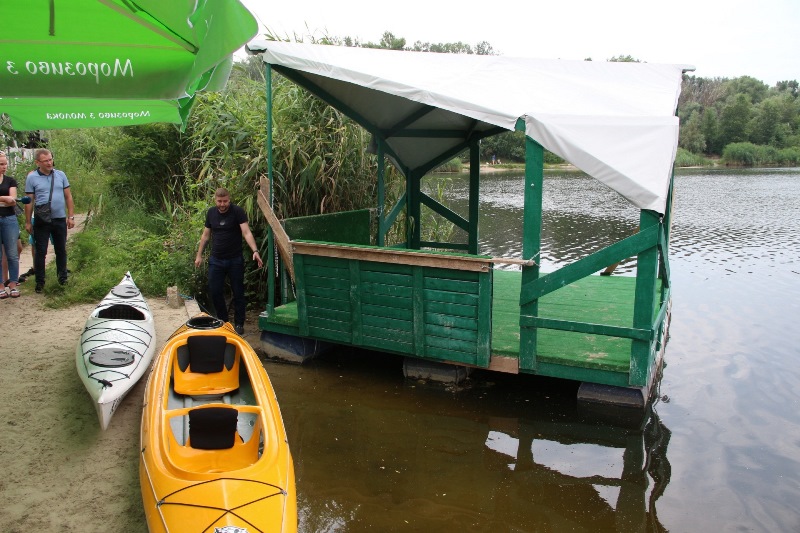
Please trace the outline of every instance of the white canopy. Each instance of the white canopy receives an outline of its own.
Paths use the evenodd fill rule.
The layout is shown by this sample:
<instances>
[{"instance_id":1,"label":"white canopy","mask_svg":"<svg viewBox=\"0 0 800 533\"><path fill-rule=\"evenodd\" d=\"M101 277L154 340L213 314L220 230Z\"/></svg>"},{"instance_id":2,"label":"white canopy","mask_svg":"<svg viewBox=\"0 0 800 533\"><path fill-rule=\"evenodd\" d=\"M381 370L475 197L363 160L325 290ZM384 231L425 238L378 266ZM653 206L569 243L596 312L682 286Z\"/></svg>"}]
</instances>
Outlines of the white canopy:
<instances>
[{"instance_id":1,"label":"white canopy","mask_svg":"<svg viewBox=\"0 0 800 533\"><path fill-rule=\"evenodd\" d=\"M623 195L637 207L664 213L678 138L678 119L675 115L683 71L692 67L685 65L576 61L429 53L263 41L255 41L246 46L251 53L263 53L263 61L274 66L385 139L396 161L410 169L420 168L461 146L467 136L500 128L514 130L518 119L524 119L527 136Z\"/></svg>"}]
</instances>

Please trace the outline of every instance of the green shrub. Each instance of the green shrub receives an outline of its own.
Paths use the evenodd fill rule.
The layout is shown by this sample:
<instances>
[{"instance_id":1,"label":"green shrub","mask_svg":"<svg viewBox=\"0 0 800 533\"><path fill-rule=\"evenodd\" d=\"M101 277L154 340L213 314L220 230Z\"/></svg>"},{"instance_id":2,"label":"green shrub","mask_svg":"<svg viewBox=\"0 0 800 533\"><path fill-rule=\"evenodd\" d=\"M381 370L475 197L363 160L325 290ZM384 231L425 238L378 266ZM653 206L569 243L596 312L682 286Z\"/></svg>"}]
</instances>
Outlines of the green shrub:
<instances>
[{"instance_id":1,"label":"green shrub","mask_svg":"<svg viewBox=\"0 0 800 533\"><path fill-rule=\"evenodd\" d=\"M675 161L675 167L683 167L706 166L712 165L711 160L682 148L678 148Z\"/></svg>"}]
</instances>

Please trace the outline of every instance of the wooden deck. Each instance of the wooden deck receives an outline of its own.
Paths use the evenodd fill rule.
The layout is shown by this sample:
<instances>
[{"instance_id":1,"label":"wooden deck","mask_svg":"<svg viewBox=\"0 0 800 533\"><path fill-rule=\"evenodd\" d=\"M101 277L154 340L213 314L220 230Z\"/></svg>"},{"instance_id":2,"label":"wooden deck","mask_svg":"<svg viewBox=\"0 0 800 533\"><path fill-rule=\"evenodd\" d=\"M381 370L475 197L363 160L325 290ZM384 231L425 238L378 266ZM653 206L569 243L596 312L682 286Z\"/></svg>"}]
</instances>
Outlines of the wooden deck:
<instances>
[{"instance_id":1,"label":"wooden deck","mask_svg":"<svg viewBox=\"0 0 800 533\"><path fill-rule=\"evenodd\" d=\"M519 369L519 328L520 314L519 301L521 273L517 271L494 270L493 277L491 354L489 369L504 372L522 372L611 385L627 386L630 368L631 340L607 336L555 330L539 329L536 367L532 369ZM539 317L625 327L632 325L635 278L619 276L590 276L555 291L542 298L539 305ZM261 317L259 326L263 330L299 336L299 321L296 301L276 308L271 317ZM386 352L392 352L391 346L386 345Z\"/></svg>"}]
</instances>

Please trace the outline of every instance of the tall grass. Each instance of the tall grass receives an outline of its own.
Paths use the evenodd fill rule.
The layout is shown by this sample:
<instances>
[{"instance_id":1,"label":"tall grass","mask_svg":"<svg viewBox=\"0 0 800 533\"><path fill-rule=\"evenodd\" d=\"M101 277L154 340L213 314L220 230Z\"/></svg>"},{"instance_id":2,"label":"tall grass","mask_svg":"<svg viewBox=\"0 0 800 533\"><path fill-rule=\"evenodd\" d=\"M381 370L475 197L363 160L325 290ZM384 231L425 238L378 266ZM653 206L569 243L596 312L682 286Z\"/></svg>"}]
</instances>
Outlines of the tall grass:
<instances>
[{"instance_id":1,"label":"tall grass","mask_svg":"<svg viewBox=\"0 0 800 533\"><path fill-rule=\"evenodd\" d=\"M737 166L745 166L778 165L789 166L800 165L800 147L790 147L782 149L767 145L757 145L747 142L729 144L723 149L722 160L726 165Z\"/></svg>"}]
</instances>

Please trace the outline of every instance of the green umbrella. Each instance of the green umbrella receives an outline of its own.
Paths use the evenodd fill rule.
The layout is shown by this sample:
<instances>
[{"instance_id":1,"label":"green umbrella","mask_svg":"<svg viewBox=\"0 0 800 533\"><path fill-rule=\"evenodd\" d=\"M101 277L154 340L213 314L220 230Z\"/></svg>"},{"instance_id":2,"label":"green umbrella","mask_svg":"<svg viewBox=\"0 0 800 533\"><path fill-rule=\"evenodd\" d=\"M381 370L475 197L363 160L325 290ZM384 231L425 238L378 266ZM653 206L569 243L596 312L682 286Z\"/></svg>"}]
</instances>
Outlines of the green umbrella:
<instances>
[{"instance_id":1,"label":"green umbrella","mask_svg":"<svg viewBox=\"0 0 800 533\"><path fill-rule=\"evenodd\" d=\"M0 31L0 113L7 114L16 130L97 127L162 122L185 124L196 91L221 89L227 80L234 52L256 34L257 22L238 0L38 0L34 2L3 2L3 25Z\"/></svg>"}]
</instances>

